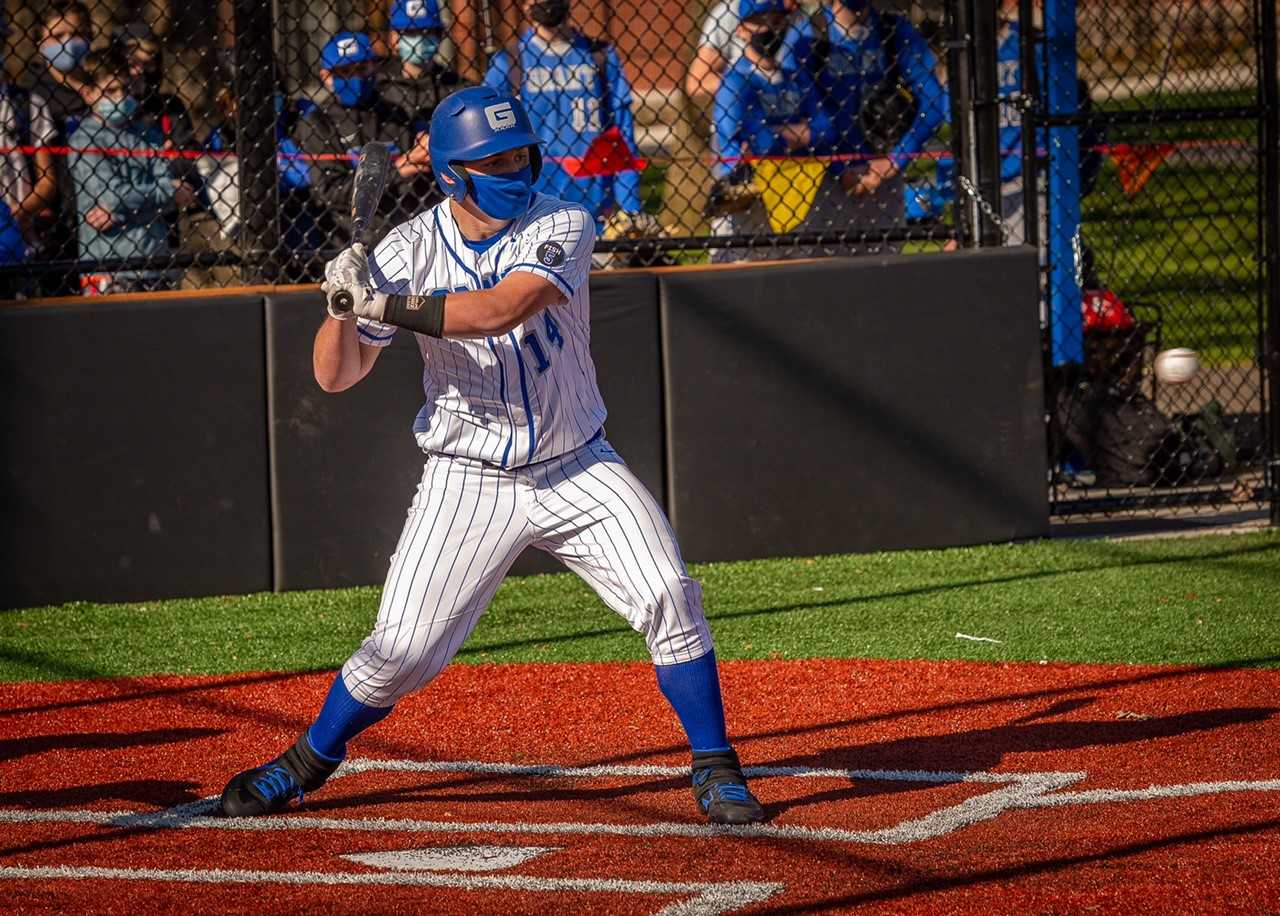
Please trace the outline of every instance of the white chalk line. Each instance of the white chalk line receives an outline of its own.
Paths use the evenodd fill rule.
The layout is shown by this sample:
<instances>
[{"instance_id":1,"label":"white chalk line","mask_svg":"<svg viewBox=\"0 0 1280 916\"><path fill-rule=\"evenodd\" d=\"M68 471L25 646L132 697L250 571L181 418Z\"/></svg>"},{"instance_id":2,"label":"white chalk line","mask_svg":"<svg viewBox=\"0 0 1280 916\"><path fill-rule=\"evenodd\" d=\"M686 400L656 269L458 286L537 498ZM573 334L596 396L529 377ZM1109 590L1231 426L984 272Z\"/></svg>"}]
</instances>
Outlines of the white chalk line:
<instances>
[{"instance_id":1,"label":"white chalk line","mask_svg":"<svg viewBox=\"0 0 1280 916\"><path fill-rule=\"evenodd\" d=\"M609 777L668 777L689 778L689 766L647 765L600 765L581 767L546 764L518 764L482 761L425 761L358 758L343 763L333 778L373 771L440 773L470 773L507 776L582 779ZM913 770L879 770L832 768L748 766L742 769L747 778L816 778L861 779L934 783L973 782L1005 783L1019 779L1022 774L979 772ZM1083 774L1069 774L1083 778Z\"/></svg>"},{"instance_id":2,"label":"white chalk line","mask_svg":"<svg viewBox=\"0 0 1280 916\"><path fill-rule=\"evenodd\" d=\"M279 815L268 818L225 818L213 816L217 799L209 798L157 812L0 812L0 822L30 820L57 821L59 814L73 815L78 821L134 829L313 830L455 834L486 833L705 838L726 837L881 845L896 845L934 838L991 818L1031 798L1072 784L1086 777L1084 773L1005 773L911 770L826 769L802 767L747 767L748 775L755 777L862 779L933 784L998 783L1006 786L928 815L883 828L867 830L763 824L739 827L714 826L698 823L662 822L643 824L618 824L598 822L467 822L396 818L333 818L316 815ZM330 780L372 772L470 773L530 778L585 779L612 777L688 777L687 767L647 765L607 765L584 767L538 764L525 765L494 762L385 760L362 758L345 762Z\"/></svg>"},{"instance_id":3,"label":"white chalk line","mask_svg":"<svg viewBox=\"0 0 1280 916\"><path fill-rule=\"evenodd\" d=\"M238 830L245 831L331 830L348 832L451 834L499 833L708 838L727 837L892 845L920 842L995 818L1009 810L1124 802L1242 792L1279 792L1280 779L1212 781L1129 789L1063 790L1088 776L1080 772L1014 773L757 767L747 771L757 777L864 779L932 783L997 783L999 788L927 815L879 830L863 831L763 824L746 827L715 827L690 823L617 824L595 823L461 822L379 818L334 818L304 815L233 819L207 816L217 807L215 796L157 812L0 809L0 823L84 823L125 828ZM394 885L545 892L623 893L678 896L684 898L664 908L658 916L717 916L766 900L786 889L784 884L746 881L703 884L596 878L560 878L412 872L286 872L213 869L133 869L71 866L27 867L0 867L0 880L103 879L217 883L280 883L304 885ZM688 773L684 767L636 766L571 767L458 761L448 762L387 761L360 759L347 763L334 777L373 772L464 772L522 777L572 778L680 776Z\"/></svg>"},{"instance_id":4,"label":"white chalk line","mask_svg":"<svg viewBox=\"0 0 1280 916\"><path fill-rule=\"evenodd\" d=\"M341 858L358 864L385 870L406 871L481 872L505 871L547 854L559 851L564 847L491 845L467 845L394 850L379 852L342 854Z\"/></svg>"},{"instance_id":5,"label":"white chalk line","mask_svg":"<svg viewBox=\"0 0 1280 916\"><path fill-rule=\"evenodd\" d=\"M1236 780L1192 783L1177 785L1150 786L1140 789L1099 789L1057 793L1027 799L1020 807L1055 807L1059 806L1136 801L1165 798L1189 797L1236 792L1280 792L1280 778L1271 780L1245 781Z\"/></svg>"},{"instance_id":6,"label":"white chalk line","mask_svg":"<svg viewBox=\"0 0 1280 916\"><path fill-rule=\"evenodd\" d=\"M690 897L663 909L659 916L712 916L767 900L786 888L784 884L746 881L710 883L665 882L613 879L444 874L412 872L337 872L216 869L155 869L60 865L56 866L0 866L0 880L114 880L226 884L277 884L343 886L374 885L536 892L634 894Z\"/></svg>"},{"instance_id":7,"label":"white chalk line","mask_svg":"<svg viewBox=\"0 0 1280 916\"><path fill-rule=\"evenodd\" d=\"M940 784L967 783L1001 783L1001 787L934 812L887 827L871 830L764 824L736 828L677 822L622 824L595 822L477 822L439 821L411 818L340 818L303 814L286 814L263 818L226 818L209 816L216 809L216 798L203 799L158 812L0 809L0 823L89 823L123 828L264 831L314 830L440 834L499 833L529 835L585 835L705 839L720 837L881 845L913 843L936 838L1019 809L1137 801L1236 792L1280 792L1280 780L1203 782L1132 789L1103 789L1071 792L1061 791L1087 777L1083 772L1006 773L910 770L823 769L799 767L753 767L747 771L757 777L862 779ZM685 776L688 769L676 766L593 766L525 765L475 761L432 761L355 759L343 765L334 778L379 771L473 773L519 777L570 778Z\"/></svg>"}]
</instances>

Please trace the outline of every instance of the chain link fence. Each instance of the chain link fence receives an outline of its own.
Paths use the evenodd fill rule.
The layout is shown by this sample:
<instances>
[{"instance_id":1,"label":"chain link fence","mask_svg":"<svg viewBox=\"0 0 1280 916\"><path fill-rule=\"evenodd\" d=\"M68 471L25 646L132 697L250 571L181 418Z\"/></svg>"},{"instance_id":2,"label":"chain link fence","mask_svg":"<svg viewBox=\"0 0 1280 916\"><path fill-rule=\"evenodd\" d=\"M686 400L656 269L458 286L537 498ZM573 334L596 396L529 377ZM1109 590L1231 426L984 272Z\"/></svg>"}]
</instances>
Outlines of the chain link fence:
<instances>
[{"instance_id":1,"label":"chain link fence","mask_svg":"<svg viewBox=\"0 0 1280 916\"><path fill-rule=\"evenodd\" d=\"M948 220L950 111L945 56L947 8L941 0L871 6L858 2L798 6L790 0L666 2L419 0L280 0L272 5L248 0L9 2L3 146L9 173L0 275L5 298L311 281L345 238L344 214L354 159L362 143L375 138L393 143L399 159L375 233L439 201L424 140L435 104L458 86L483 83L521 95L546 141L540 189L583 204L598 217L600 267L791 257L940 247L955 235Z\"/></svg>"},{"instance_id":2,"label":"chain link fence","mask_svg":"<svg viewBox=\"0 0 1280 916\"><path fill-rule=\"evenodd\" d=\"M1274 0L619 0L8 0L0 133L0 299L313 281L344 243L351 174L360 146L373 139L394 143L397 164L372 236L440 201L424 139L436 103L453 89L482 82L521 95L546 143L540 190L584 204L598 219L598 268L954 249L978 245L1031 244L1041 251L1051 502L1056 515L1263 503L1271 492L1275 430L1267 423L1277 308L1275 253ZM1189 383L1161 384L1151 370L1155 352L1180 346L1197 351L1202 368Z\"/></svg>"},{"instance_id":3,"label":"chain link fence","mask_svg":"<svg viewBox=\"0 0 1280 916\"><path fill-rule=\"evenodd\" d=\"M1038 36L1024 52L1038 58L1038 101L1029 116L1044 152L1031 163L1045 210L1042 239L1047 281L1053 510L1059 515L1260 507L1270 499L1269 463L1274 454L1267 419L1267 246L1276 246L1265 230L1265 180L1274 181L1275 157L1266 148L1264 89L1275 73L1263 43L1275 45L1273 3L1269 35L1262 24L1267 0L1080 0L1021 11L1035 17ZM1163 383L1153 369L1155 354L1176 347L1196 351L1200 369L1188 382ZM1074 56L1053 53L1058 41L1076 49ZM1071 20L1053 19L1074 5Z\"/></svg>"}]
</instances>

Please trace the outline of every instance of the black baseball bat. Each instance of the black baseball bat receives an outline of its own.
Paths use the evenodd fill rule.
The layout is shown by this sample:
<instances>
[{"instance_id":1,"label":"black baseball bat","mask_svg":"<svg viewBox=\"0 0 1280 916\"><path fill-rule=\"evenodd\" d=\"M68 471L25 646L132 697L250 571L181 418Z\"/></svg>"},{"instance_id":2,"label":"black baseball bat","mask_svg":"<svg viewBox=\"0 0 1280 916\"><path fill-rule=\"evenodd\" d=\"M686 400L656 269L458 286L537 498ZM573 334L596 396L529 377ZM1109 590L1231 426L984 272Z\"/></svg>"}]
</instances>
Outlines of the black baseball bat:
<instances>
[{"instance_id":1,"label":"black baseball bat","mask_svg":"<svg viewBox=\"0 0 1280 916\"><path fill-rule=\"evenodd\" d=\"M377 209L385 184L390 164L389 146L385 143L374 141L365 144L361 150L353 180L351 204L352 228L352 244L363 243L368 226ZM334 294L335 309L343 313L353 308L353 299L349 291L341 290Z\"/></svg>"}]
</instances>

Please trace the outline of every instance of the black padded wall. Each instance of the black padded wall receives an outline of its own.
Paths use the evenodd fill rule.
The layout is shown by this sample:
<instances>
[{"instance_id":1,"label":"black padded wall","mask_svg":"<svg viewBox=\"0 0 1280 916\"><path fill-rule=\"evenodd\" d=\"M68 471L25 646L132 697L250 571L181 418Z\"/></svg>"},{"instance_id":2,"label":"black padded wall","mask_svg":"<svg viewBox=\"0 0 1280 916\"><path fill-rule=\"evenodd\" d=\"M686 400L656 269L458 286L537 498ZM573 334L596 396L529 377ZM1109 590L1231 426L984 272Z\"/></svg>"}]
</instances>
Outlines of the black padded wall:
<instances>
[{"instance_id":1,"label":"black padded wall","mask_svg":"<svg viewBox=\"0 0 1280 916\"><path fill-rule=\"evenodd\" d=\"M856 259L663 274L661 280L668 427L670 508L687 559L699 561L971 544L1044 535L1048 527L1036 257L1030 249L998 249L978 252Z\"/></svg>"},{"instance_id":2,"label":"black padded wall","mask_svg":"<svg viewBox=\"0 0 1280 916\"><path fill-rule=\"evenodd\" d=\"M411 333L398 333L367 377L348 391L330 395L319 388L312 372L312 343L325 311L319 290L267 295L266 300L270 417L274 575L275 588L279 591L381 583L426 459L412 438L411 424L422 403L422 359Z\"/></svg>"},{"instance_id":3,"label":"black padded wall","mask_svg":"<svg viewBox=\"0 0 1280 916\"><path fill-rule=\"evenodd\" d=\"M270 588L265 376L261 297L230 295L186 300L116 301L0 310L0 402L3 412L0 490L0 599L6 607L83 599L112 601L259 591Z\"/></svg>"},{"instance_id":4,"label":"black padded wall","mask_svg":"<svg viewBox=\"0 0 1280 916\"><path fill-rule=\"evenodd\" d=\"M367 378L347 392L326 395L315 383L311 366L312 341L324 310L319 292L299 292L267 296L271 414L275 582L277 590L382 583L426 459L412 438L411 424L422 403L422 360L412 335L401 331ZM591 276L593 357L609 414L606 433L646 486L660 496L664 488L657 280L648 274L599 274ZM537 550L529 550L517 562L514 573L552 572L563 567Z\"/></svg>"}]
</instances>

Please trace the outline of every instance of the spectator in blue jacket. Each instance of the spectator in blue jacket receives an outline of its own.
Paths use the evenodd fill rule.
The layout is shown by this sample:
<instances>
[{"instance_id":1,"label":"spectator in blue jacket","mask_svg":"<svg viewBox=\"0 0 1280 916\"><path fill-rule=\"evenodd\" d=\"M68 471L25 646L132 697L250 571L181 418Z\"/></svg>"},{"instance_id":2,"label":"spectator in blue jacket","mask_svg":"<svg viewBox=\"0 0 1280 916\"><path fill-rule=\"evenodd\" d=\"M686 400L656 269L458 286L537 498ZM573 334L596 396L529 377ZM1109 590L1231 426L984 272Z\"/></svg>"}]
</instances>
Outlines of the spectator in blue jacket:
<instances>
[{"instance_id":1,"label":"spectator in blue jacket","mask_svg":"<svg viewBox=\"0 0 1280 916\"><path fill-rule=\"evenodd\" d=\"M103 261L164 257L170 252L165 214L175 207L188 207L194 200L194 190L188 185L171 177L168 158L150 154L162 152L165 140L158 126L142 119L138 100L128 92L131 80L128 63L116 48L90 54L85 60L84 100L89 110L70 137L71 165L79 221L78 234L81 260ZM177 278L174 272L149 266L141 269L105 270L87 278L86 293L124 292L166 288Z\"/></svg>"},{"instance_id":2,"label":"spectator in blue jacket","mask_svg":"<svg viewBox=\"0 0 1280 916\"><path fill-rule=\"evenodd\" d=\"M544 162L536 190L585 206L600 223L616 211L640 215L639 173L633 170L593 177L575 177L562 160L584 158L595 139L608 129L616 127L632 156L636 155L630 86L615 49L609 42L584 36L569 23L569 0L525 0L523 10L535 25L521 33L514 48L500 51L492 59L484 79L485 85L520 96L543 143Z\"/></svg>"},{"instance_id":3,"label":"spectator in blue jacket","mask_svg":"<svg viewBox=\"0 0 1280 916\"><path fill-rule=\"evenodd\" d=\"M851 158L834 162L829 173L834 182L820 192L810 219L815 228L850 229L871 234L901 224L903 213L902 172L944 122L946 95L935 74L935 58L922 34L904 17L877 11L865 0L829 0L810 17L793 25L785 38L781 59L785 70L814 75L824 109L831 119L830 142L823 152ZM898 82L910 91L909 104L897 90ZM836 194L835 179L845 195Z\"/></svg>"},{"instance_id":4,"label":"spectator in blue jacket","mask_svg":"<svg viewBox=\"0 0 1280 916\"><path fill-rule=\"evenodd\" d=\"M712 195L713 232L718 235L768 235L772 231L760 200L740 209L732 201L726 209L718 209L720 201L752 182L752 157L806 155L829 144L830 119L822 109L813 81L805 71L784 72L778 58L788 13L784 0L739 0L737 32L745 50L726 72L716 92L713 113L713 145L717 156L713 171L718 180ZM726 251L712 256L717 261L737 259L737 255ZM777 255L776 251L758 250L752 256Z\"/></svg>"}]
</instances>

